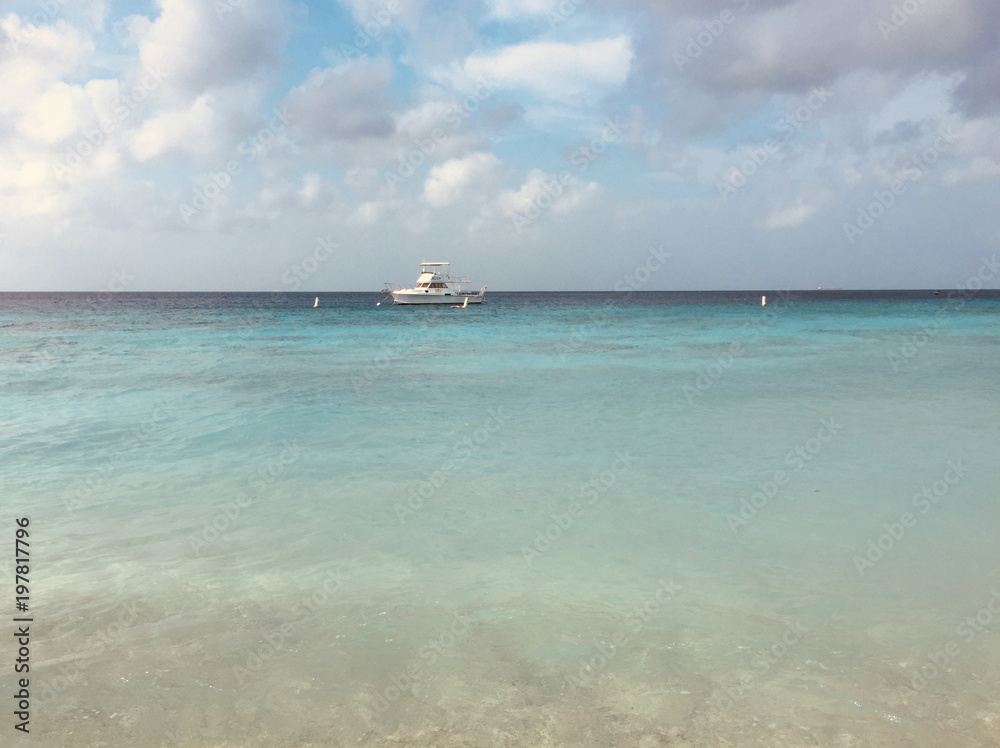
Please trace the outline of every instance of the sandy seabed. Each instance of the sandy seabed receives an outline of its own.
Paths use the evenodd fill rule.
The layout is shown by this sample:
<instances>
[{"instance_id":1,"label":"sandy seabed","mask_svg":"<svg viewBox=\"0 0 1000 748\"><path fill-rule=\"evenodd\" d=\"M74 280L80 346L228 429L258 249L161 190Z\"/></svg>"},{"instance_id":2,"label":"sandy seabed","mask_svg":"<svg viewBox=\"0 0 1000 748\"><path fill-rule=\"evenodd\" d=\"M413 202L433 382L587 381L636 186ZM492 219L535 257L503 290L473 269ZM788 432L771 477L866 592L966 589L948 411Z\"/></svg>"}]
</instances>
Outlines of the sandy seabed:
<instances>
[{"instance_id":1,"label":"sandy seabed","mask_svg":"<svg viewBox=\"0 0 1000 748\"><path fill-rule=\"evenodd\" d=\"M530 606L449 611L403 606L387 611L363 603L330 605L319 615L293 624L265 603L240 605L227 620L193 622L149 605L108 607L84 624L59 628L36 649L47 654L36 672L31 735L19 743L40 746L220 747L225 746L764 746L1000 746L1000 645L988 629L928 680L912 679L929 661L906 661L891 623L858 631L842 616L797 623L758 611L692 603L681 594L643 622L590 606L553 606L545 614ZM115 621L131 614L130 626L115 628Z\"/></svg>"}]
</instances>

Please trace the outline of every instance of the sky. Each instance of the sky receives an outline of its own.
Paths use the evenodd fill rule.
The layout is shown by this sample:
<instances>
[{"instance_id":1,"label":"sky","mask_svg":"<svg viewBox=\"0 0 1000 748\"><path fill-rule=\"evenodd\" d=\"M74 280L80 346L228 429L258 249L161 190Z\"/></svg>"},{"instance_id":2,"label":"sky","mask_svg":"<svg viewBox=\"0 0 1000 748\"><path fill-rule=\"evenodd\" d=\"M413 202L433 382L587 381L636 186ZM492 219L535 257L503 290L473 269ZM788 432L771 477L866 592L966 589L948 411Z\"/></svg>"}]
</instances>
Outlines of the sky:
<instances>
[{"instance_id":1,"label":"sky","mask_svg":"<svg viewBox=\"0 0 1000 748\"><path fill-rule=\"evenodd\" d=\"M453 270L495 290L679 290L964 287L977 276L1000 288L995 258L1000 247L1000 4L993 0L154 0L6 0L0 8L0 291L378 291L386 280L411 285L422 261L451 261Z\"/></svg>"}]
</instances>

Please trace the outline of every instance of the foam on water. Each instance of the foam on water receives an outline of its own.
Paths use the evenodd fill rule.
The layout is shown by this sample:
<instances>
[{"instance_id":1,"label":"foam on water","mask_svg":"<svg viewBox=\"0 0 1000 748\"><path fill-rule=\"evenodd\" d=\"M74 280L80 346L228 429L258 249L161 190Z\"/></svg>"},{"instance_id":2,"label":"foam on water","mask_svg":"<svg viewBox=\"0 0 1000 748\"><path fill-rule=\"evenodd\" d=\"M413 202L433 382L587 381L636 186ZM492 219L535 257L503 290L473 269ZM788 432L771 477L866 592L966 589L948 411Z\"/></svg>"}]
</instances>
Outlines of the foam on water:
<instances>
[{"instance_id":1,"label":"foam on water","mask_svg":"<svg viewBox=\"0 0 1000 748\"><path fill-rule=\"evenodd\" d=\"M770 295L765 310L754 295L492 294L482 309L376 309L374 295L324 295L316 310L309 295L0 296L3 515L31 517L34 615L32 745L794 745L1000 745L1000 555L996 535L1000 331L997 298L957 302L916 294ZM3 557L0 582L11 584L11 558Z\"/></svg>"}]
</instances>

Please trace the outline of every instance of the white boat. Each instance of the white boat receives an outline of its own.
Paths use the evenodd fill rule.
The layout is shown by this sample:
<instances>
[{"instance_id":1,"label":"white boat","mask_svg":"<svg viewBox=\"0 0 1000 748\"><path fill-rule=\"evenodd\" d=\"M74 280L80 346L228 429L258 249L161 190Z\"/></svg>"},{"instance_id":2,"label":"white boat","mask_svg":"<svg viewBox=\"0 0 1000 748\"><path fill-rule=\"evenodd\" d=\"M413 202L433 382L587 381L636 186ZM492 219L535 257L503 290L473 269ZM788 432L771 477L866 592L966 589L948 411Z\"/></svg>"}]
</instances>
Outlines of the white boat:
<instances>
[{"instance_id":1,"label":"white boat","mask_svg":"<svg viewBox=\"0 0 1000 748\"><path fill-rule=\"evenodd\" d=\"M420 264L421 272L414 287L410 288L402 288L393 284L386 284L385 292L392 297L394 305L440 304L459 305L482 304L487 287L483 287L476 293L463 290L471 282L467 277L451 276L450 263L444 262L425 262Z\"/></svg>"}]
</instances>

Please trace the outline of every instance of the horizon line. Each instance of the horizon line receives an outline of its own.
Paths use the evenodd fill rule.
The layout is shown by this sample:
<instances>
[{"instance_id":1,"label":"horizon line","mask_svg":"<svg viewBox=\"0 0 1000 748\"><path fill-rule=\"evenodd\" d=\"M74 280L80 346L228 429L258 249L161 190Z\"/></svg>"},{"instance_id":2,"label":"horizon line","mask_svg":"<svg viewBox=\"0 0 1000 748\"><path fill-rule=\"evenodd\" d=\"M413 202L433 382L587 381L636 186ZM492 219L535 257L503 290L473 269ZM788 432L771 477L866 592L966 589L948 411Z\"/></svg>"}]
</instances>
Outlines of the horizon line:
<instances>
[{"instance_id":1,"label":"horizon line","mask_svg":"<svg viewBox=\"0 0 1000 748\"><path fill-rule=\"evenodd\" d=\"M501 294L520 293L527 294L600 293L621 295L663 293L748 293L759 294L772 293L777 294L831 292L914 292L945 293L953 291L971 294L1000 291L1000 287L973 290L963 287L905 287L889 288L867 287L795 288L698 289L636 289L618 290L614 289L566 290L493 290L489 294ZM0 290L0 294L82 294L114 296L125 296L141 294L255 294L288 295L356 294L368 293L379 295L383 291L366 289L361 290L162 290L147 289L143 290L60 290L42 289L38 290Z\"/></svg>"}]
</instances>

